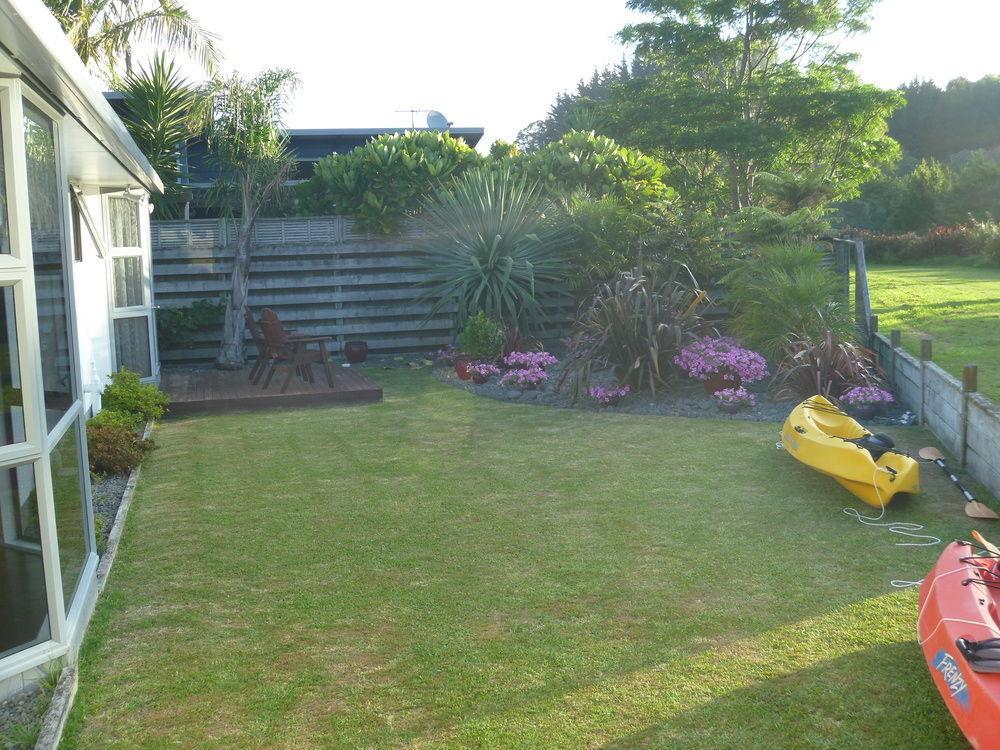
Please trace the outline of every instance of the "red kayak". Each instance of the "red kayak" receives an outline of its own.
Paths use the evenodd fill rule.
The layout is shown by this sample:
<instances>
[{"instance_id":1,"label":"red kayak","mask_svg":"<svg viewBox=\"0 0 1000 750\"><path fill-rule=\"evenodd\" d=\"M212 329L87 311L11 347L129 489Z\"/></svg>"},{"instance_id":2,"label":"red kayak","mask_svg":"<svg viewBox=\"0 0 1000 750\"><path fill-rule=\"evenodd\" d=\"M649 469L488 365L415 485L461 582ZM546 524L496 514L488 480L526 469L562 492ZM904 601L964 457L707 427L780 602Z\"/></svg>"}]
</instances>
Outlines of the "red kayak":
<instances>
[{"instance_id":1,"label":"red kayak","mask_svg":"<svg viewBox=\"0 0 1000 750\"><path fill-rule=\"evenodd\" d=\"M918 636L933 679L951 713L975 750L1000 750L1000 553L994 546L989 549L967 542L955 542L948 546L922 584L919 597Z\"/></svg>"}]
</instances>

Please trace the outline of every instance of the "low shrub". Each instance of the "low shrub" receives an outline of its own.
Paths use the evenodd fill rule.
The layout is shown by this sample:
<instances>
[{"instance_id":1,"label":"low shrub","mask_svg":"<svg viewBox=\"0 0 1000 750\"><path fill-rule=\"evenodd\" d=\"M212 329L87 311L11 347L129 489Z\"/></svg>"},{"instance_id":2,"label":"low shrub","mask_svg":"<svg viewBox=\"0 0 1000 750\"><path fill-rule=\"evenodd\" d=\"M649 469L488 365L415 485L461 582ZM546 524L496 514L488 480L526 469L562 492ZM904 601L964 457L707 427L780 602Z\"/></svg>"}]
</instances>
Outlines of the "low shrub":
<instances>
[{"instance_id":1,"label":"low shrub","mask_svg":"<svg viewBox=\"0 0 1000 750\"><path fill-rule=\"evenodd\" d=\"M563 377L573 377L574 396L578 397L588 392L592 370L611 367L618 381L636 390L649 389L653 393L673 371L673 358L685 344L709 332L709 327L700 314L708 302L708 294L699 288L696 280L684 264L666 264L661 271L637 268L623 274L614 282L600 286L593 298L581 313L569 345L572 359Z\"/></svg>"},{"instance_id":2,"label":"low shrub","mask_svg":"<svg viewBox=\"0 0 1000 750\"><path fill-rule=\"evenodd\" d=\"M843 393L840 400L844 403L853 406L878 405L886 405L894 403L895 399L892 393L876 386L856 386Z\"/></svg>"},{"instance_id":3,"label":"low shrub","mask_svg":"<svg viewBox=\"0 0 1000 750\"><path fill-rule=\"evenodd\" d=\"M733 388L724 388L717 391L713 395L717 405L720 409L733 410L737 410L755 406L757 402L756 395L741 386Z\"/></svg>"},{"instance_id":4,"label":"low shrub","mask_svg":"<svg viewBox=\"0 0 1000 750\"><path fill-rule=\"evenodd\" d=\"M953 226L936 226L922 233L911 232L898 234L891 234L867 232L856 232L865 242L866 259L873 262L908 263L947 258L972 258L980 256L994 263L1000 258L1000 225L991 219L981 221L973 221Z\"/></svg>"},{"instance_id":5,"label":"low shrub","mask_svg":"<svg viewBox=\"0 0 1000 750\"><path fill-rule=\"evenodd\" d=\"M686 345L674 359L674 364L690 378L703 381L708 380L717 375L729 373L734 374L745 384L761 381L770 375L765 357L753 351L740 346L734 339L727 337L704 337Z\"/></svg>"},{"instance_id":6,"label":"low shrub","mask_svg":"<svg viewBox=\"0 0 1000 750\"><path fill-rule=\"evenodd\" d=\"M181 349L189 347L193 344L195 334L204 328L217 327L222 323L225 304L222 300L197 299L188 306L163 308L157 311L156 320L157 335L160 348L164 350L171 349Z\"/></svg>"},{"instance_id":7,"label":"low shrub","mask_svg":"<svg viewBox=\"0 0 1000 750\"><path fill-rule=\"evenodd\" d=\"M850 340L855 331L852 311L841 300L842 291L838 277L822 265L824 255L812 244L778 244L759 247L746 256L723 280L732 314L729 329L749 346L772 358L782 357L789 337L817 340L829 329L838 339Z\"/></svg>"},{"instance_id":8,"label":"low shrub","mask_svg":"<svg viewBox=\"0 0 1000 750\"><path fill-rule=\"evenodd\" d=\"M158 419L164 415L169 405L169 396L158 389L155 385L141 382L139 374L128 370L123 369L112 375L112 381L105 389L102 395L102 408L126 415L132 416L139 425L151 419Z\"/></svg>"},{"instance_id":9,"label":"low shrub","mask_svg":"<svg viewBox=\"0 0 1000 750\"><path fill-rule=\"evenodd\" d=\"M631 393L631 388L627 385L609 388L601 386L593 386L588 389L588 396L602 406L615 405L625 398Z\"/></svg>"},{"instance_id":10,"label":"low shrub","mask_svg":"<svg viewBox=\"0 0 1000 750\"><path fill-rule=\"evenodd\" d=\"M99 427L109 425L114 425L124 427L135 431L141 428L144 423L141 417L135 414L123 413L109 408L105 408L96 415L87 421L87 426Z\"/></svg>"},{"instance_id":11,"label":"low shrub","mask_svg":"<svg viewBox=\"0 0 1000 750\"><path fill-rule=\"evenodd\" d=\"M486 315L484 311L480 311L469 319L458 340L458 345L465 354L476 359L491 361L497 358L501 353L505 337L503 327L498 323Z\"/></svg>"},{"instance_id":12,"label":"low shrub","mask_svg":"<svg viewBox=\"0 0 1000 750\"><path fill-rule=\"evenodd\" d=\"M876 385L880 379L874 352L852 343L840 340L832 331L827 331L818 339L789 340L785 357L778 366L774 382L776 398L805 398L817 395L836 399L854 387Z\"/></svg>"},{"instance_id":13,"label":"low shrub","mask_svg":"<svg viewBox=\"0 0 1000 750\"><path fill-rule=\"evenodd\" d=\"M141 437L133 430L125 426L112 424L94 426L88 425L87 430L88 451L91 471L98 475L118 474L128 472L140 465L145 458L155 447L152 441Z\"/></svg>"}]
</instances>

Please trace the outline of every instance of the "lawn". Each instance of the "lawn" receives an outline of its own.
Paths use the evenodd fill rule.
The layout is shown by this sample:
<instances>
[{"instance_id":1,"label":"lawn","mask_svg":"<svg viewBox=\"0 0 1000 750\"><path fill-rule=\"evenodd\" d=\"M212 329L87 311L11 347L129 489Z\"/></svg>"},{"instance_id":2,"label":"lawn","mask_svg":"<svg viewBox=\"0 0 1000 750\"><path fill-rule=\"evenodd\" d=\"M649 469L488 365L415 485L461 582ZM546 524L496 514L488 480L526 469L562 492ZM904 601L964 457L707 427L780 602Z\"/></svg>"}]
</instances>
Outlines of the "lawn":
<instances>
[{"instance_id":1,"label":"lawn","mask_svg":"<svg viewBox=\"0 0 1000 750\"><path fill-rule=\"evenodd\" d=\"M933 338L934 361L959 378L965 364L979 365L979 390L1000 404L1000 268L942 264L902 266L877 265L869 269L873 311L879 315L879 329L887 335L893 329L902 330L904 348L919 354L921 336L930 334Z\"/></svg>"},{"instance_id":2,"label":"lawn","mask_svg":"<svg viewBox=\"0 0 1000 750\"><path fill-rule=\"evenodd\" d=\"M929 677L915 639L916 591L892 589L890 579L919 579L941 549L897 547L885 530L863 527L840 510L856 503L833 482L806 469L775 447L778 425L592 413L499 403L440 384L425 372L376 371L387 400L375 406L205 417L163 422L155 432L159 447L144 469L118 560L82 650L79 693L64 748L649 747L963 748L964 744ZM960 499L941 476L925 471L927 493L891 506L892 519L922 522L944 539L969 533ZM930 441L913 428L896 434L910 448Z\"/></svg>"}]
</instances>

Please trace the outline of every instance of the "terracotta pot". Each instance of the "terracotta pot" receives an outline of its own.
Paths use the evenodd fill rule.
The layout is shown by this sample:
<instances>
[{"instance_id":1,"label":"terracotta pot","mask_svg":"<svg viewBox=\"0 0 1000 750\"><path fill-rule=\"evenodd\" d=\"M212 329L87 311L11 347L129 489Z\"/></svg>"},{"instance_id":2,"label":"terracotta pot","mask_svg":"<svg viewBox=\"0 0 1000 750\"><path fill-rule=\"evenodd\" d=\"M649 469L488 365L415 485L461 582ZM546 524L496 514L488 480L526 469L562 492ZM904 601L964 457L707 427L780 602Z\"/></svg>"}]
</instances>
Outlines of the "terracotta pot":
<instances>
[{"instance_id":1,"label":"terracotta pot","mask_svg":"<svg viewBox=\"0 0 1000 750\"><path fill-rule=\"evenodd\" d=\"M344 351L345 357L350 364L359 364L366 360L368 352L368 344L364 341L350 341L345 344Z\"/></svg>"},{"instance_id":2,"label":"terracotta pot","mask_svg":"<svg viewBox=\"0 0 1000 750\"><path fill-rule=\"evenodd\" d=\"M486 383L488 379L488 376L472 374L472 381L476 384L480 385Z\"/></svg>"},{"instance_id":3,"label":"terracotta pot","mask_svg":"<svg viewBox=\"0 0 1000 750\"><path fill-rule=\"evenodd\" d=\"M461 380L468 380L472 378L472 373L469 372L468 367L474 360L468 357L460 357L455 360L454 365L455 372Z\"/></svg>"},{"instance_id":4,"label":"terracotta pot","mask_svg":"<svg viewBox=\"0 0 1000 750\"><path fill-rule=\"evenodd\" d=\"M705 389L705 392L710 395L727 388L739 388L742 384L741 378L736 373L729 370L722 370L712 375L709 379L702 381Z\"/></svg>"}]
</instances>

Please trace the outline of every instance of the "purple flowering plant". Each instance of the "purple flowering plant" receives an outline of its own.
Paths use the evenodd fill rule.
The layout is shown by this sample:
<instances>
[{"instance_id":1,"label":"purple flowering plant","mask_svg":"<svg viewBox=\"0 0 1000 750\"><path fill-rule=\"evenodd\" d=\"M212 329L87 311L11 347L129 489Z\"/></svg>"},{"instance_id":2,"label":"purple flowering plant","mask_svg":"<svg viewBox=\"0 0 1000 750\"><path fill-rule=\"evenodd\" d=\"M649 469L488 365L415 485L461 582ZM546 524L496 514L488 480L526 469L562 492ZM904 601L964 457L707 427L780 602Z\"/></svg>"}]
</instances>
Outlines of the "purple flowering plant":
<instances>
[{"instance_id":1,"label":"purple flowering plant","mask_svg":"<svg viewBox=\"0 0 1000 750\"><path fill-rule=\"evenodd\" d=\"M493 364L488 362L474 362L467 367L468 372L475 376L482 378L487 378L493 375L499 374L501 372L500 368Z\"/></svg>"},{"instance_id":2,"label":"purple flowering plant","mask_svg":"<svg viewBox=\"0 0 1000 750\"><path fill-rule=\"evenodd\" d=\"M590 397L602 406L612 405L616 404L631 393L631 387L627 384L616 388L608 388L600 386L593 386L589 388L588 393Z\"/></svg>"},{"instance_id":3,"label":"purple flowering plant","mask_svg":"<svg viewBox=\"0 0 1000 750\"><path fill-rule=\"evenodd\" d=\"M894 403L895 399L891 393L883 389L876 386L858 386L848 390L841 396L841 400L845 403L853 406L872 405L885 405Z\"/></svg>"},{"instance_id":4,"label":"purple flowering plant","mask_svg":"<svg viewBox=\"0 0 1000 750\"><path fill-rule=\"evenodd\" d=\"M430 359L450 365L454 365L455 361L461 354L452 344L445 347L434 352L429 355Z\"/></svg>"},{"instance_id":5,"label":"purple flowering plant","mask_svg":"<svg viewBox=\"0 0 1000 750\"><path fill-rule=\"evenodd\" d=\"M500 385L514 385L523 388L533 389L543 385L548 381L548 374L541 366L530 366L528 367L508 370L500 379Z\"/></svg>"},{"instance_id":6,"label":"purple flowering plant","mask_svg":"<svg viewBox=\"0 0 1000 750\"><path fill-rule=\"evenodd\" d=\"M715 392L714 396L716 403L719 407L736 408L752 407L756 405L757 401L755 394L742 387L735 388L726 388Z\"/></svg>"},{"instance_id":7,"label":"purple flowering plant","mask_svg":"<svg viewBox=\"0 0 1000 750\"><path fill-rule=\"evenodd\" d=\"M763 380L770 374L764 357L758 353L740 346L737 341L729 337L703 337L685 346L674 358L674 364L691 378L703 381L723 372L733 373L739 377L742 383L751 383Z\"/></svg>"},{"instance_id":8,"label":"purple flowering plant","mask_svg":"<svg viewBox=\"0 0 1000 750\"><path fill-rule=\"evenodd\" d=\"M520 368L524 369L537 368L542 369L548 366L558 363L558 359L549 353L544 351L514 351L505 356L503 361L506 366L513 368Z\"/></svg>"}]
</instances>

